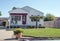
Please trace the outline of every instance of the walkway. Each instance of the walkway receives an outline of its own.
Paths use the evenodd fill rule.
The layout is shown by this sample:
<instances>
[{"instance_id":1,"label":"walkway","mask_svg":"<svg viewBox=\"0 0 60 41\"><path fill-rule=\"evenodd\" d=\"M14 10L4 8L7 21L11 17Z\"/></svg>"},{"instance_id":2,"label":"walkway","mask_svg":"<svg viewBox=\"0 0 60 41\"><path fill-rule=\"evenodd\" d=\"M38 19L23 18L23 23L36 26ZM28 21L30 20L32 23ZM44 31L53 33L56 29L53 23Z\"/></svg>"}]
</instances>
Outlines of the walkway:
<instances>
[{"instance_id":1,"label":"walkway","mask_svg":"<svg viewBox=\"0 0 60 41\"><path fill-rule=\"evenodd\" d=\"M0 41L18 41L16 40L3 40L6 39L12 38L13 32L11 31L7 31L4 29L0 29Z\"/></svg>"},{"instance_id":2,"label":"walkway","mask_svg":"<svg viewBox=\"0 0 60 41\"><path fill-rule=\"evenodd\" d=\"M4 29L0 29L0 39L4 39L11 38L13 34L13 32L11 31L7 31Z\"/></svg>"}]
</instances>

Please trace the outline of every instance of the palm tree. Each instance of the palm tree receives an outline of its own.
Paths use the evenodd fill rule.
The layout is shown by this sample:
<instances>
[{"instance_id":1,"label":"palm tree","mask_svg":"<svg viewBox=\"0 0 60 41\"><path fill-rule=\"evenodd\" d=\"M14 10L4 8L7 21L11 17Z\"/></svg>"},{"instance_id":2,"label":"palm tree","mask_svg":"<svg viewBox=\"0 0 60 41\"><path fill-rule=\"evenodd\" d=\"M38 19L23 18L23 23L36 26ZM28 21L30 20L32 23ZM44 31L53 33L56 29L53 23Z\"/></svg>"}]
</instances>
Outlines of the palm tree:
<instances>
[{"instance_id":1,"label":"palm tree","mask_svg":"<svg viewBox=\"0 0 60 41\"><path fill-rule=\"evenodd\" d=\"M38 26L38 22L39 22L41 18L42 18L44 17L37 15L39 16L32 16L34 15L30 16L30 18L31 20L36 22L36 29Z\"/></svg>"}]
</instances>

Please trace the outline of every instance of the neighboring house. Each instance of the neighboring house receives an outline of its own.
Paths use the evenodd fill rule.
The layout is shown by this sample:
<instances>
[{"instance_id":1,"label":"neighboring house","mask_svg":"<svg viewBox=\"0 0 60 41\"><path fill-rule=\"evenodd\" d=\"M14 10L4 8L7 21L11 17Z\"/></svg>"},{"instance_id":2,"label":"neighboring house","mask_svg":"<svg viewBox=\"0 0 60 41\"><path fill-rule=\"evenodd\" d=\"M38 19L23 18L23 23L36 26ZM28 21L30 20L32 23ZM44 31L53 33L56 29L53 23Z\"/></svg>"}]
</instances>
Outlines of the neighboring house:
<instances>
[{"instance_id":1,"label":"neighboring house","mask_svg":"<svg viewBox=\"0 0 60 41\"><path fill-rule=\"evenodd\" d=\"M9 20L8 22L9 18L1 17L0 18L0 26L4 26L5 24L6 27L9 26Z\"/></svg>"},{"instance_id":2,"label":"neighboring house","mask_svg":"<svg viewBox=\"0 0 60 41\"><path fill-rule=\"evenodd\" d=\"M45 21L44 24L45 27L54 27L54 21Z\"/></svg>"},{"instance_id":3,"label":"neighboring house","mask_svg":"<svg viewBox=\"0 0 60 41\"><path fill-rule=\"evenodd\" d=\"M56 20L54 22L54 27L60 27L60 17L56 17Z\"/></svg>"},{"instance_id":4,"label":"neighboring house","mask_svg":"<svg viewBox=\"0 0 60 41\"><path fill-rule=\"evenodd\" d=\"M44 24L45 27L60 27L60 17L56 17L54 21L45 21Z\"/></svg>"},{"instance_id":5,"label":"neighboring house","mask_svg":"<svg viewBox=\"0 0 60 41\"><path fill-rule=\"evenodd\" d=\"M10 21L10 26L25 26L23 27L28 26L36 26L36 22L35 21L31 21L30 16L33 16L31 15L36 16L44 16L44 13L35 9L28 6L26 6L21 8L17 8L13 10L10 10L9 13L10 17L9 21L10 19L9 23ZM38 26L41 25L39 26L44 26L44 23L43 18L39 20L41 21L38 22Z\"/></svg>"}]
</instances>

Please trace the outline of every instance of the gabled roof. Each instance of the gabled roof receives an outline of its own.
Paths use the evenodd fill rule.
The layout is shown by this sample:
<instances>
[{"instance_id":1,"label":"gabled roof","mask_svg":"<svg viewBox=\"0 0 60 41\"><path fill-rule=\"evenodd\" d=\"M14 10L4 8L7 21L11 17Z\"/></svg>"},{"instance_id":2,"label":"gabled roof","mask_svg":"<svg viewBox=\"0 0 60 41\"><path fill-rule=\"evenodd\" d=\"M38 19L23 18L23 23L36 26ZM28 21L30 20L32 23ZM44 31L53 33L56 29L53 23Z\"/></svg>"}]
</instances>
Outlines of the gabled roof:
<instances>
[{"instance_id":1,"label":"gabled roof","mask_svg":"<svg viewBox=\"0 0 60 41\"><path fill-rule=\"evenodd\" d=\"M29 13L24 10L20 8L15 8L17 9L11 10L10 9L9 13Z\"/></svg>"},{"instance_id":2,"label":"gabled roof","mask_svg":"<svg viewBox=\"0 0 60 41\"><path fill-rule=\"evenodd\" d=\"M31 15L38 15L43 16L44 13L40 11L28 6L25 6L21 8L17 8L13 10L10 10L9 13L27 13Z\"/></svg>"},{"instance_id":3,"label":"gabled roof","mask_svg":"<svg viewBox=\"0 0 60 41\"><path fill-rule=\"evenodd\" d=\"M30 12L32 10L36 12L38 12L42 14L44 14L44 13L40 11L28 6L24 6L23 8L22 6L22 9L28 12Z\"/></svg>"}]
</instances>

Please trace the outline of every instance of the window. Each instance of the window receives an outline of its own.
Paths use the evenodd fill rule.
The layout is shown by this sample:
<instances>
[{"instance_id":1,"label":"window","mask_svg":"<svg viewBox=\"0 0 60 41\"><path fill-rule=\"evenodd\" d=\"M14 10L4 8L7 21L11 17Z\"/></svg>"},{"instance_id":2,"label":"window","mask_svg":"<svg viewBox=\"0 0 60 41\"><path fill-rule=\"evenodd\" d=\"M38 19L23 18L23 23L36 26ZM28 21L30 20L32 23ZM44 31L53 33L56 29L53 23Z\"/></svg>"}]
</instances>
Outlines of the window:
<instances>
[{"instance_id":1,"label":"window","mask_svg":"<svg viewBox=\"0 0 60 41\"><path fill-rule=\"evenodd\" d=\"M14 20L16 18L13 16L11 16L11 20Z\"/></svg>"},{"instance_id":2,"label":"window","mask_svg":"<svg viewBox=\"0 0 60 41\"><path fill-rule=\"evenodd\" d=\"M33 22L33 19L30 20Z\"/></svg>"},{"instance_id":3,"label":"window","mask_svg":"<svg viewBox=\"0 0 60 41\"><path fill-rule=\"evenodd\" d=\"M13 17L11 20L13 21Z\"/></svg>"},{"instance_id":4,"label":"window","mask_svg":"<svg viewBox=\"0 0 60 41\"><path fill-rule=\"evenodd\" d=\"M18 20L18 16L15 16L15 19Z\"/></svg>"},{"instance_id":5,"label":"window","mask_svg":"<svg viewBox=\"0 0 60 41\"><path fill-rule=\"evenodd\" d=\"M17 20L21 20L21 16L15 16L16 21Z\"/></svg>"},{"instance_id":6,"label":"window","mask_svg":"<svg viewBox=\"0 0 60 41\"><path fill-rule=\"evenodd\" d=\"M39 24L39 27L41 27L41 24Z\"/></svg>"},{"instance_id":7,"label":"window","mask_svg":"<svg viewBox=\"0 0 60 41\"><path fill-rule=\"evenodd\" d=\"M18 20L21 20L21 16L20 17L19 15Z\"/></svg>"},{"instance_id":8,"label":"window","mask_svg":"<svg viewBox=\"0 0 60 41\"><path fill-rule=\"evenodd\" d=\"M15 24L13 23L17 24L17 21L20 20L21 20L21 16L11 16L11 23Z\"/></svg>"},{"instance_id":9,"label":"window","mask_svg":"<svg viewBox=\"0 0 60 41\"><path fill-rule=\"evenodd\" d=\"M13 19L14 21L14 17L11 18L11 23L13 23L14 25Z\"/></svg>"},{"instance_id":10,"label":"window","mask_svg":"<svg viewBox=\"0 0 60 41\"><path fill-rule=\"evenodd\" d=\"M12 17L11 23L13 23L14 25L13 19Z\"/></svg>"}]
</instances>

